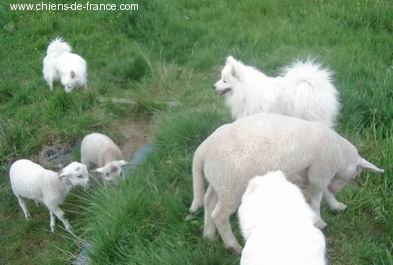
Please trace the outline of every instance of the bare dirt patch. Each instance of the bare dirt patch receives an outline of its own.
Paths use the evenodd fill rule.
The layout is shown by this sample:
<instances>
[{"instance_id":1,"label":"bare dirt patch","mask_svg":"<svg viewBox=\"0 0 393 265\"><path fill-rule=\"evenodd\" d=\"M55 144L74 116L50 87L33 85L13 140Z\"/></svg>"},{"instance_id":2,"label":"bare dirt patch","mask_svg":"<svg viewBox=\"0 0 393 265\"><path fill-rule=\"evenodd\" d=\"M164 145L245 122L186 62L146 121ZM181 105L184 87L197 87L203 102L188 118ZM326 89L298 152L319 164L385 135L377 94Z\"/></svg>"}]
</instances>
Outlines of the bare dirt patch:
<instances>
[{"instance_id":1,"label":"bare dirt patch","mask_svg":"<svg viewBox=\"0 0 393 265\"><path fill-rule=\"evenodd\" d=\"M142 146L151 142L151 125L149 120L145 119L141 119L137 120L123 120L111 125L111 130L115 131L118 136L117 139L113 139L119 146L123 153L125 160L130 161L137 150ZM45 145L37 156L32 157L32 160L37 162L44 167L57 170L69 164L73 159L72 149L79 148L79 144L73 147L67 144L61 144L58 143L50 145Z\"/></svg>"},{"instance_id":2,"label":"bare dirt patch","mask_svg":"<svg viewBox=\"0 0 393 265\"><path fill-rule=\"evenodd\" d=\"M149 120L133 120L124 122L118 126L118 130L121 135L122 140L119 145L124 155L124 158L129 161L132 157L135 152L143 145L151 142L151 125Z\"/></svg>"}]
</instances>

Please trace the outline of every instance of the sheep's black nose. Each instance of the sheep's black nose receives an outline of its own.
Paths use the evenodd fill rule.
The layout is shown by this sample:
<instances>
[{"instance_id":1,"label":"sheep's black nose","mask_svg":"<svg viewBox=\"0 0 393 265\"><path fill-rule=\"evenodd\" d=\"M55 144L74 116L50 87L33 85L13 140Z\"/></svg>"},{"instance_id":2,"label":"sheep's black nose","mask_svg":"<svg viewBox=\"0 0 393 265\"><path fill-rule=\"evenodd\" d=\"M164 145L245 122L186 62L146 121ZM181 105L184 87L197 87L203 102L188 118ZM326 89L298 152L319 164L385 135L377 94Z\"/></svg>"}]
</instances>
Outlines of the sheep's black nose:
<instances>
[{"instance_id":1,"label":"sheep's black nose","mask_svg":"<svg viewBox=\"0 0 393 265\"><path fill-rule=\"evenodd\" d=\"M212 89L215 89L215 85L212 85Z\"/></svg>"}]
</instances>

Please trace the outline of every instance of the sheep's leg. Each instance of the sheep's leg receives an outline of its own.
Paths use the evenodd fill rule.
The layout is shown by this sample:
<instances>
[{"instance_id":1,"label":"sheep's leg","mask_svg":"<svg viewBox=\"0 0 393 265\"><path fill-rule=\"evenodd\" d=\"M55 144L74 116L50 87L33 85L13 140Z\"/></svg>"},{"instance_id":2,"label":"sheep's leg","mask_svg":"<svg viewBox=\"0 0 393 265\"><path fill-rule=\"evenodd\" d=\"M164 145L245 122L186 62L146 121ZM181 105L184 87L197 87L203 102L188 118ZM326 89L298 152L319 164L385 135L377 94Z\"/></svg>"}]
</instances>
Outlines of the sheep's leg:
<instances>
[{"instance_id":1,"label":"sheep's leg","mask_svg":"<svg viewBox=\"0 0 393 265\"><path fill-rule=\"evenodd\" d=\"M27 219L28 221L31 217L31 216L24 201L20 196L16 196L18 200L18 202L24 213L26 221Z\"/></svg>"},{"instance_id":2,"label":"sheep's leg","mask_svg":"<svg viewBox=\"0 0 393 265\"><path fill-rule=\"evenodd\" d=\"M50 226L51 232L54 232L55 230L55 217L53 212L51 211L49 211L50 215Z\"/></svg>"},{"instance_id":3,"label":"sheep's leg","mask_svg":"<svg viewBox=\"0 0 393 265\"><path fill-rule=\"evenodd\" d=\"M320 229L322 229L326 227L327 225L325 221L321 218L320 211L320 206L322 198L322 192L318 190L313 190L315 191L311 191L311 195L310 202L311 206L314 211L316 219L315 220L315 226Z\"/></svg>"},{"instance_id":4,"label":"sheep's leg","mask_svg":"<svg viewBox=\"0 0 393 265\"><path fill-rule=\"evenodd\" d=\"M315 221L315 226L320 229L326 228L327 223L321 218L320 211L320 207L323 194L333 177L334 176L328 177L333 173L326 169L326 165L315 164L308 169L307 175L309 182L310 200L310 204L315 213L316 220Z\"/></svg>"},{"instance_id":5,"label":"sheep's leg","mask_svg":"<svg viewBox=\"0 0 393 265\"><path fill-rule=\"evenodd\" d=\"M86 159L84 156L81 158L81 163L85 165L89 171L90 168L90 162L87 160Z\"/></svg>"},{"instance_id":6,"label":"sheep's leg","mask_svg":"<svg viewBox=\"0 0 393 265\"><path fill-rule=\"evenodd\" d=\"M217 203L217 195L215 191L213 189L211 185L209 185L204 198L204 207L205 205L204 214L204 229L203 236L209 240L213 240L215 237L216 232L216 228L214 222L212 218L212 213Z\"/></svg>"},{"instance_id":7,"label":"sheep's leg","mask_svg":"<svg viewBox=\"0 0 393 265\"><path fill-rule=\"evenodd\" d=\"M220 197L212 214L212 218L214 221L218 231L223 241L226 248L238 255L241 255L242 248L233 234L230 222L230 216L237 210L237 206L232 203L228 203L228 200L222 200ZM222 203L225 202L225 204Z\"/></svg>"},{"instance_id":8,"label":"sheep's leg","mask_svg":"<svg viewBox=\"0 0 393 265\"><path fill-rule=\"evenodd\" d=\"M66 230L72 233L71 230L71 226L68 221L64 216L64 212L57 206L51 206L53 207L48 207L51 212L64 224Z\"/></svg>"},{"instance_id":9,"label":"sheep's leg","mask_svg":"<svg viewBox=\"0 0 393 265\"><path fill-rule=\"evenodd\" d=\"M329 208L334 211L342 211L346 209L347 207L347 205L336 200L334 194L327 189L325 189L324 193L323 191L323 196L328 204Z\"/></svg>"}]
</instances>

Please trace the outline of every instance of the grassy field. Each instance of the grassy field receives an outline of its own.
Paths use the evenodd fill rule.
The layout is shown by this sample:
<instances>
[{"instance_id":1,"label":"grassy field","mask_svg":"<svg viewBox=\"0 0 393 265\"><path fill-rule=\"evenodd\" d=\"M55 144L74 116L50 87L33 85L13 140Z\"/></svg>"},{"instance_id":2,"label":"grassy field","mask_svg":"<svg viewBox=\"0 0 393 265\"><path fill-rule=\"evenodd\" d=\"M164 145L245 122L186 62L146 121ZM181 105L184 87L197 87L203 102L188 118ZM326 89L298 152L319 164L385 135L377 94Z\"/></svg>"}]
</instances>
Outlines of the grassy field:
<instances>
[{"instance_id":1,"label":"grassy field","mask_svg":"<svg viewBox=\"0 0 393 265\"><path fill-rule=\"evenodd\" d=\"M10 11L9 3L27 3L22 1L2 0L0 7L0 264L67 264L78 251L80 240L72 238L58 226L56 235L49 232L49 217L47 211L29 203L33 220L26 222L9 188L7 170L12 160L32 157L45 147L61 144L76 144L89 131L103 131L118 140L119 135L114 124L143 117L150 119L154 126L154 141L156 148L147 161L118 186L92 189L87 193L76 191L62 207L78 235L91 243L88 253L92 264L239 264L239 258L224 250L221 241L211 242L202 239L203 216L201 211L194 220L184 221L192 198L191 165L193 151L214 129L230 120L228 111L211 87L218 78L220 67L229 54L272 75L282 66L296 58L314 57L335 72L335 83L340 93L342 108L337 130L359 148L361 154L387 171L381 175L363 173L359 182L343 189L337 197L350 206L345 212L336 215L323 206L322 214L329 225L324 232L327 238L329 265L393 265L393 181L391 176L393 159L393 52L393 3L389 1L370 0L324 1L247 0L243 1L158 0L138 1L139 11L49 11ZM48 42L56 36L63 36L88 62L89 90L66 94L59 84L51 94L42 78L41 65ZM125 105L99 101L97 97L129 98L135 104Z\"/></svg>"}]
</instances>

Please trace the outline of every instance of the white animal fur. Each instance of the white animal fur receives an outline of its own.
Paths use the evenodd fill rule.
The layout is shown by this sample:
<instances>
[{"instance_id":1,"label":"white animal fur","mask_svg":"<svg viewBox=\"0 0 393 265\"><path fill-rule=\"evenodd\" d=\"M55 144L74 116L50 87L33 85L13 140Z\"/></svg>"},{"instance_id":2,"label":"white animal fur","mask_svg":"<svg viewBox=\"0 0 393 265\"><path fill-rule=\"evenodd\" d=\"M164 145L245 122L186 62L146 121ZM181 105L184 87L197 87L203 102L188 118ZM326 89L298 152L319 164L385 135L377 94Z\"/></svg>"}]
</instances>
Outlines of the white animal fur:
<instances>
[{"instance_id":1,"label":"white animal fur","mask_svg":"<svg viewBox=\"0 0 393 265\"><path fill-rule=\"evenodd\" d=\"M55 222L54 216L61 220L67 230L71 233L71 226L64 216L64 212L58 207L64 200L71 189L77 186L81 186L86 189L89 182L89 178L87 169L84 165L77 162L73 162L66 166L58 173L46 169L30 160L22 159L14 162L11 167L9 173L11 185L13 192L17 198L20 206L24 213L26 220L30 219L30 213L29 213L25 203L24 198L31 199L44 204L48 208L50 215L50 227L52 232L54 232Z\"/></svg>"},{"instance_id":2,"label":"white animal fur","mask_svg":"<svg viewBox=\"0 0 393 265\"><path fill-rule=\"evenodd\" d=\"M239 222L242 234L246 241L241 257L240 265L257 265L264 264L285 265L289 264L294 265L326 265L325 255L326 251L324 235L321 231L314 226L314 214L310 207L307 203L300 189L295 185L288 181L281 171L267 173L265 176L256 176L249 181L247 188L242 198L242 202L238 211Z\"/></svg>"},{"instance_id":3,"label":"white animal fur","mask_svg":"<svg viewBox=\"0 0 393 265\"><path fill-rule=\"evenodd\" d=\"M55 38L49 45L47 49L47 54L43 61L43 74L44 78L48 85L51 91L53 90L53 81L60 81L64 88L67 93L71 92L74 88L79 87L87 88L87 66L86 62L82 57L77 54L71 52L72 50L69 44L61 38Z\"/></svg>"},{"instance_id":4,"label":"white animal fur","mask_svg":"<svg viewBox=\"0 0 393 265\"><path fill-rule=\"evenodd\" d=\"M342 210L346 206L336 200L332 192L338 192L347 181L356 177L362 167L377 172L384 172L359 156L355 146L321 123L306 121L301 119L275 114L259 113L238 120L232 123L221 126L204 141L195 151L192 168L194 197L190 210L192 214L202 205L204 193L204 185L203 176L205 176L209 184L204 200L205 212L204 236L210 239L214 238L216 226L224 242L225 247L239 254L242 249L233 234L229 222L229 218L236 210L240 204L241 198L249 180L255 175L263 175L270 171L281 170L287 175L289 180L298 182L307 189L311 206L316 214L318 227L323 228L326 224L320 217L320 204L323 193L330 207L337 210Z\"/></svg>"},{"instance_id":5,"label":"white animal fur","mask_svg":"<svg viewBox=\"0 0 393 265\"><path fill-rule=\"evenodd\" d=\"M338 93L331 80L332 73L309 60L305 62L298 61L287 67L283 70L281 75L277 77L269 77L253 67L245 65L231 56L229 56L222 71L222 78L214 85L217 92L221 95L225 96L226 104L230 109L233 119L238 119L242 117L261 112L270 113L276 113L296 117L307 120L320 122L330 127L334 127L339 111Z\"/></svg>"},{"instance_id":6,"label":"white animal fur","mask_svg":"<svg viewBox=\"0 0 393 265\"><path fill-rule=\"evenodd\" d=\"M94 170L98 172L105 181L109 181L113 180L124 173L122 171L122 166L129 164L122 159L123 155L119 147L107 136L103 134L99 133L92 133L84 137L81 144L81 162L89 169L94 165L98 167Z\"/></svg>"}]
</instances>

